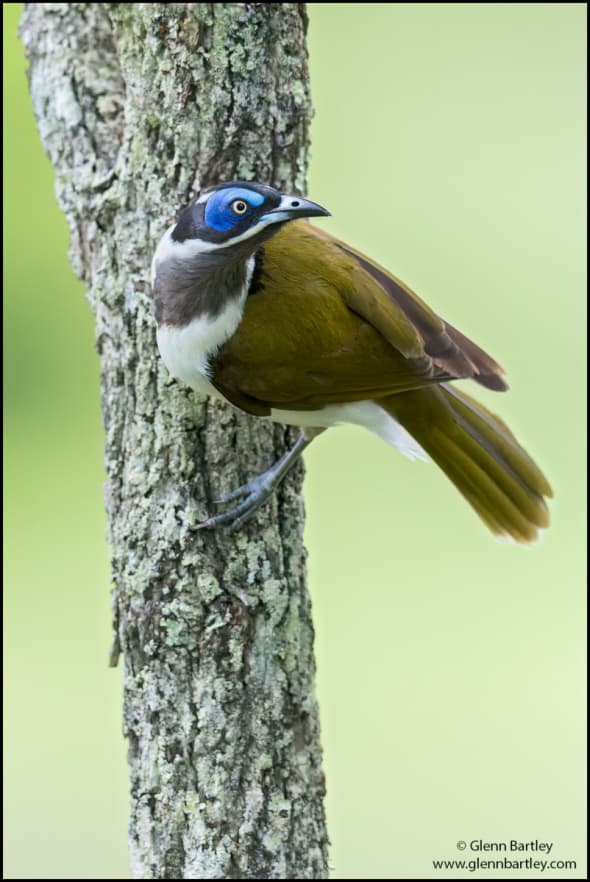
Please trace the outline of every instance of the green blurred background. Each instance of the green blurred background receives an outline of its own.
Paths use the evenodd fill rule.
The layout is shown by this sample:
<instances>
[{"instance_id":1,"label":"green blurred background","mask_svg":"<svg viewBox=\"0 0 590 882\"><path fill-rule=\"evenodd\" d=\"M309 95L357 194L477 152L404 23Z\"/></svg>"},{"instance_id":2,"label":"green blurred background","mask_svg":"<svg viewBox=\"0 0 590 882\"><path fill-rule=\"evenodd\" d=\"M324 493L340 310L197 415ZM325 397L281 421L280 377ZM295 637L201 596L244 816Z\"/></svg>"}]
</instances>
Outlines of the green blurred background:
<instances>
[{"instance_id":1,"label":"green blurred background","mask_svg":"<svg viewBox=\"0 0 590 882\"><path fill-rule=\"evenodd\" d=\"M505 365L513 389L504 397L475 391L507 420L545 469L554 486L553 527L531 550L495 543L435 466L409 462L363 431L343 428L319 439L307 455L307 528L334 878L470 877L470 872L433 873L431 859L474 856L456 851L456 840L542 839L555 842L551 857L578 860L576 872L555 871L546 878L583 877L583 687L585 279L584 132L585 4L310 4L310 53L315 109L309 195L332 209L329 229L386 264ZM5 875L11 878L128 878L125 744L120 733L121 673L106 668L110 635L109 580L102 495L102 435L92 317L68 263L66 225L54 201L52 174L35 129L16 30L21 5L5 3L5 249L6 707Z\"/></svg>"}]
</instances>

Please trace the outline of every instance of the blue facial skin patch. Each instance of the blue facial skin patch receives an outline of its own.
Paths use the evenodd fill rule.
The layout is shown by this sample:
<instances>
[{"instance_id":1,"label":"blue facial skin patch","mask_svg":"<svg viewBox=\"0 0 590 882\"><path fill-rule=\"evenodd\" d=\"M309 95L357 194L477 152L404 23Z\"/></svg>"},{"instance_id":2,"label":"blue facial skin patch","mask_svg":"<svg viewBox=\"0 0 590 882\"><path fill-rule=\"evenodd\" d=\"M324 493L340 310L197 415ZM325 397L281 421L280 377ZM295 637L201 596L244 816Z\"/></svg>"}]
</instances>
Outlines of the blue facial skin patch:
<instances>
[{"instance_id":1,"label":"blue facial skin patch","mask_svg":"<svg viewBox=\"0 0 590 882\"><path fill-rule=\"evenodd\" d=\"M251 208L260 206L264 201L264 196L255 191L242 188L235 188L232 187L215 192L206 203L204 218L207 226L218 231L223 232L231 230L234 226L248 217L250 212L240 215L235 214L230 207L233 202L238 199L243 201Z\"/></svg>"}]
</instances>

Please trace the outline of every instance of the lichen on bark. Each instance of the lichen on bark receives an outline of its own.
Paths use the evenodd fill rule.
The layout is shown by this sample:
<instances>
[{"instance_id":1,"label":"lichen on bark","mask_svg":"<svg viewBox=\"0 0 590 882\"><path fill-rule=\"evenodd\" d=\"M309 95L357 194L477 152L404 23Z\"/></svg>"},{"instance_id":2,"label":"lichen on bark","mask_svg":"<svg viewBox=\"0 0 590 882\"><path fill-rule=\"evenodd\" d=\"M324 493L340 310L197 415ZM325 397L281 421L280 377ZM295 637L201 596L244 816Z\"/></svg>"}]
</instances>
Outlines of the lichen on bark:
<instances>
[{"instance_id":1,"label":"lichen on bark","mask_svg":"<svg viewBox=\"0 0 590 882\"><path fill-rule=\"evenodd\" d=\"M20 31L30 62L30 88L42 141L55 169L57 197L71 228L71 261L85 283L96 320L96 343L100 358L107 480L105 490L114 585L115 655L123 651L125 672L124 727L128 739L131 798L129 838L135 878L323 878L326 874L327 856L318 714L314 693L313 627L305 577L300 467L286 480L276 498L240 533L195 531L214 498L268 466L292 440L291 431L200 398L170 378L157 355L149 285L149 265L155 244L178 210L203 186L237 176L304 191L310 108L303 4L27 4Z\"/></svg>"}]
</instances>

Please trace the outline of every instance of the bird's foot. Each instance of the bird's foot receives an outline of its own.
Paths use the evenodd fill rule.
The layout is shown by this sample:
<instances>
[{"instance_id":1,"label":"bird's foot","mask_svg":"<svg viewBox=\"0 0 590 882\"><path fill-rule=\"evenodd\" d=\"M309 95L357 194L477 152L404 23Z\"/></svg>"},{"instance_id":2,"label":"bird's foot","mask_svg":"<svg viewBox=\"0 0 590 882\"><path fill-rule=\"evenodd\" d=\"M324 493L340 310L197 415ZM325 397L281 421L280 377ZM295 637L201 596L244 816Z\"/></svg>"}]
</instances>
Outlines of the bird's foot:
<instances>
[{"instance_id":1,"label":"bird's foot","mask_svg":"<svg viewBox=\"0 0 590 882\"><path fill-rule=\"evenodd\" d=\"M281 458L269 469L249 482L224 495L216 503L223 505L235 500L242 499L237 505L217 515L211 516L198 525L198 529L214 527L221 525L228 525L237 530L266 502L280 482L285 476L314 437L321 432L322 428L307 430L302 430L293 447L285 452Z\"/></svg>"},{"instance_id":2,"label":"bird's foot","mask_svg":"<svg viewBox=\"0 0 590 882\"><path fill-rule=\"evenodd\" d=\"M243 499L240 503L219 514L209 517L198 525L197 529L216 527L220 525L228 525L234 529L238 529L268 500L275 488L278 476L274 467L249 482L225 494L214 502L219 505L224 505L234 500Z\"/></svg>"}]
</instances>

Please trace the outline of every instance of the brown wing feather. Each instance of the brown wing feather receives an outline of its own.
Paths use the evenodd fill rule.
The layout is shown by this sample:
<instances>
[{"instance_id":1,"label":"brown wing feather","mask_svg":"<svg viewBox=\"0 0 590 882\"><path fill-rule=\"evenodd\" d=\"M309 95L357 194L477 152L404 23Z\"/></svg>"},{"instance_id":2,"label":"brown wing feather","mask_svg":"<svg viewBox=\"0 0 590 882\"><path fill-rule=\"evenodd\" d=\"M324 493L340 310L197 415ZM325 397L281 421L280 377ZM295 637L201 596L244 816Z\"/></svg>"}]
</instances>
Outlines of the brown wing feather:
<instances>
[{"instance_id":1,"label":"brown wing feather","mask_svg":"<svg viewBox=\"0 0 590 882\"><path fill-rule=\"evenodd\" d=\"M323 231L315 230L319 235L331 241L344 252L355 257L366 272L370 274L391 299L404 313L417 329L423 339L425 352L432 357L434 364L454 377L470 377L480 384L496 391L505 391L508 387L503 378L503 368L488 354L459 331L439 316L414 292L399 279L379 265L345 243L330 236Z\"/></svg>"}]
</instances>

